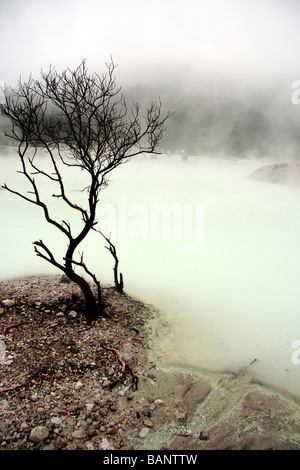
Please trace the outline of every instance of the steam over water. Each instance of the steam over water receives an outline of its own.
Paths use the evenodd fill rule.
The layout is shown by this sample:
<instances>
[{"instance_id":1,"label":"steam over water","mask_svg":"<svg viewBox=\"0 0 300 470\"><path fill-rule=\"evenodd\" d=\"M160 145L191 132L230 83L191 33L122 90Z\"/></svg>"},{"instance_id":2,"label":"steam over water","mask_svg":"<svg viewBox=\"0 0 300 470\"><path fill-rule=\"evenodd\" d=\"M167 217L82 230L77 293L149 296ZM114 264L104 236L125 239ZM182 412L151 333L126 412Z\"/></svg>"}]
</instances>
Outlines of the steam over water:
<instances>
[{"instance_id":1,"label":"steam over water","mask_svg":"<svg viewBox=\"0 0 300 470\"><path fill-rule=\"evenodd\" d=\"M155 341L157 349L165 363L214 371L247 369L266 382L300 396L300 365L292 363L292 343L300 338L300 242L300 193L297 187L252 181L247 176L261 165L260 161L236 161L191 157L185 163L177 157L163 157L153 160L148 157L129 162L112 174L110 186L100 195L99 216L107 235L111 227L120 260L120 268L124 276L126 292L154 305L161 310L164 324ZM66 240L44 221L40 209L1 189L0 194L1 228L1 280L29 274L58 273L47 262L34 255L32 242L41 238L58 257L63 256ZM98 276L103 283L113 283L113 261L101 237L94 232L84 244L85 262ZM24 179L15 173L18 168L18 158L3 152L0 157L1 171L1 182L20 190L25 187ZM76 190L84 186L82 173L67 174L69 189L79 203L85 196ZM66 214L60 208L59 201L52 199L53 212L58 220L76 217L72 210ZM165 226L154 211L160 209L167 219ZM171 206L176 208L175 212L168 212ZM53 190L49 189L49 201Z\"/></svg>"}]
</instances>

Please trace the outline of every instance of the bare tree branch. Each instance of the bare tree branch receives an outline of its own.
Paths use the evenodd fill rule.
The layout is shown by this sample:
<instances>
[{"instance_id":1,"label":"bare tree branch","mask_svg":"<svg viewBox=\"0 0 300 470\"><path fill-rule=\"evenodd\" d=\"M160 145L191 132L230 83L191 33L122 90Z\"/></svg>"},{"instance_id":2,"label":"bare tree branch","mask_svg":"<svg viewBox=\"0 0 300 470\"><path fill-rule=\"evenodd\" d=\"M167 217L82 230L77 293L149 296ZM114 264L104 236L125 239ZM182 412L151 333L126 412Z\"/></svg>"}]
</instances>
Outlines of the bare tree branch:
<instances>
[{"instance_id":1,"label":"bare tree branch","mask_svg":"<svg viewBox=\"0 0 300 470\"><path fill-rule=\"evenodd\" d=\"M56 267L65 272L65 270L64 266L58 263L55 259L52 253L48 247L44 244L42 240L37 241L33 242L34 245L34 249L37 255L37 256L41 257ZM37 247L43 248L41 249L44 250L44 253L40 251Z\"/></svg>"},{"instance_id":2,"label":"bare tree branch","mask_svg":"<svg viewBox=\"0 0 300 470\"><path fill-rule=\"evenodd\" d=\"M119 262L115 245L111 242L110 237L106 237L104 233L101 231L99 227L97 228L99 229L93 229L97 232L105 239L108 244L107 248L112 255L113 257L115 262L113 270L114 272L114 281L116 288L118 292L123 293L124 289L124 284L123 275L121 272L119 276L118 270Z\"/></svg>"}]
</instances>

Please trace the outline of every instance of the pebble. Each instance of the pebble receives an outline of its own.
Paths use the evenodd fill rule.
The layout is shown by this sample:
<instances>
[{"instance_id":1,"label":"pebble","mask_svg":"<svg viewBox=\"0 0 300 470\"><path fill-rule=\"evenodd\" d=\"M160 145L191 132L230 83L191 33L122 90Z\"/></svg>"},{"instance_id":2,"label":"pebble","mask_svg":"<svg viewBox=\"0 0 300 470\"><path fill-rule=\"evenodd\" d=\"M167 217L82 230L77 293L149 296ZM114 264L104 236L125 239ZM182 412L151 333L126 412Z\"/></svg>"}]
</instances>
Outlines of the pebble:
<instances>
[{"instance_id":1,"label":"pebble","mask_svg":"<svg viewBox=\"0 0 300 470\"><path fill-rule=\"evenodd\" d=\"M62 419L58 417L52 417L51 419L51 423L55 426L61 426L62 424Z\"/></svg>"},{"instance_id":2,"label":"pebble","mask_svg":"<svg viewBox=\"0 0 300 470\"><path fill-rule=\"evenodd\" d=\"M62 438L61 437L57 437L55 444L55 447L58 449L62 449L62 448L64 444L64 442Z\"/></svg>"},{"instance_id":3,"label":"pebble","mask_svg":"<svg viewBox=\"0 0 300 470\"><path fill-rule=\"evenodd\" d=\"M85 439L87 436L86 432L82 429L81 429L74 431L72 434L72 438L75 439Z\"/></svg>"},{"instance_id":4,"label":"pebble","mask_svg":"<svg viewBox=\"0 0 300 470\"><path fill-rule=\"evenodd\" d=\"M148 428L152 428L153 426L153 424L151 420L146 419L144 422L144 425L148 427Z\"/></svg>"},{"instance_id":5,"label":"pebble","mask_svg":"<svg viewBox=\"0 0 300 470\"><path fill-rule=\"evenodd\" d=\"M107 380L102 383L103 388L109 387L111 383L111 381Z\"/></svg>"},{"instance_id":6,"label":"pebble","mask_svg":"<svg viewBox=\"0 0 300 470\"><path fill-rule=\"evenodd\" d=\"M6 299L2 301L2 304L7 307L10 307L14 305L15 304L14 300L10 299Z\"/></svg>"},{"instance_id":7,"label":"pebble","mask_svg":"<svg viewBox=\"0 0 300 470\"><path fill-rule=\"evenodd\" d=\"M155 406L161 406L165 404L163 400L159 399L156 399L154 402Z\"/></svg>"},{"instance_id":8,"label":"pebble","mask_svg":"<svg viewBox=\"0 0 300 470\"><path fill-rule=\"evenodd\" d=\"M1 306L0 309L0 315L4 313L4 310Z\"/></svg>"},{"instance_id":9,"label":"pebble","mask_svg":"<svg viewBox=\"0 0 300 470\"><path fill-rule=\"evenodd\" d=\"M49 435L49 431L47 427L45 426L37 426L32 429L30 434L29 439L30 440L33 442L38 443L44 441Z\"/></svg>"},{"instance_id":10,"label":"pebble","mask_svg":"<svg viewBox=\"0 0 300 470\"><path fill-rule=\"evenodd\" d=\"M75 385L75 387L74 387L76 391L80 390L83 386L83 383L80 381L78 381Z\"/></svg>"},{"instance_id":11,"label":"pebble","mask_svg":"<svg viewBox=\"0 0 300 470\"><path fill-rule=\"evenodd\" d=\"M103 438L101 442L101 446L100 444L101 450L108 450L112 449L110 444L108 440L109 439Z\"/></svg>"},{"instance_id":12,"label":"pebble","mask_svg":"<svg viewBox=\"0 0 300 470\"><path fill-rule=\"evenodd\" d=\"M142 439L146 438L149 432L149 428L145 428L147 427L143 428L142 428L139 434L139 437Z\"/></svg>"},{"instance_id":13,"label":"pebble","mask_svg":"<svg viewBox=\"0 0 300 470\"><path fill-rule=\"evenodd\" d=\"M118 399L118 407L122 410L126 409L128 405L128 402L127 397L121 396Z\"/></svg>"},{"instance_id":14,"label":"pebble","mask_svg":"<svg viewBox=\"0 0 300 470\"><path fill-rule=\"evenodd\" d=\"M208 432L204 431L201 431L199 436L199 440L205 440L205 441L209 439L209 435Z\"/></svg>"},{"instance_id":15,"label":"pebble","mask_svg":"<svg viewBox=\"0 0 300 470\"><path fill-rule=\"evenodd\" d=\"M142 413L145 417L150 419L151 415L151 413L150 409L146 408L148 409L144 409L143 408Z\"/></svg>"},{"instance_id":16,"label":"pebble","mask_svg":"<svg viewBox=\"0 0 300 470\"><path fill-rule=\"evenodd\" d=\"M73 310L68 313L69 317L74 318L78 317L77 316L77 312Z\"/></svg>"}]
</instances>

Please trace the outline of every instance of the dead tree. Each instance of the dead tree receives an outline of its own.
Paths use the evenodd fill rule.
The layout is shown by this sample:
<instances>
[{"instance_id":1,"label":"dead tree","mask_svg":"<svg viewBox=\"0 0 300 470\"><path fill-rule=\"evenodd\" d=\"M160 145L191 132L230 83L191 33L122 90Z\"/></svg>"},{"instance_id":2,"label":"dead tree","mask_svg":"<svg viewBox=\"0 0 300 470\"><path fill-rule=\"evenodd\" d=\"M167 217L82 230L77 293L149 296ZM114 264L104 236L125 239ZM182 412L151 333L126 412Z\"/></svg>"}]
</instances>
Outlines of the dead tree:
<instances>
[{"instance_id":1,"label":"dead tree","mask_svg":"<svg viewBox=\"0 0 300 470\"><path fill-rule=\"evenodd\" d=\"M152 102L142 118L139 104L133 104L129 110L120 88L116 86L114 62L107 64L107 72L102 75L88 73L85 60L74 70L68 69L59 74L52 66L47 73L41 71L41 79L36 81L31 76L26 83L19 80L17 89L4 89L5 101L0 107L1 115L11 120L11 131L5 134L17 142L17 150L21 165L20 173L24 176L29 184L29 192L23 193L4 184L3 188L42 209L45 220L66 237L67 246L64 258L58 261L48 246L42 240L34 241L35 253L59 269L81 288L86 302L86 319L89 324L100 316L105 315L101 300L101 286L95 275L87 267L81 255L79 260L75 259L75 251L97 223L96 212L100 191L107 186L110 173L117 167L133 157L142 153L154 154L163 135L165 122L169 114L162 118L160 101ZM63 202L66 210L70 209L82 221L82 228L76 232L69 221L56 219L40 189L48 186L44 183L49 183L56 188L52 197ZM63 172L66 168L83 172L87 182L82 190L86 200L82 203L76 203L65 183ZM97 285L97 296L94 295L86 275ZM46 152L50 169L43 166ZM81 267L82 276L75 271Z\"/></svg>"},{"instance_id":2,"label":"dead tree","mask_svg":"<svg viewBox=\"0 0 300 470\"><path fill-rule=\"evenodd\" d=\"M112 255L114 259L114 269L113 267L114 275L114 283L116 288L119 293L123 293L124 289L124 285L123 274L118 272L119 261L115 245L112 243L110 237L105 236L105 234L98 228L99 229L95 229L106 241L109 244L106 247Z\"/></svg>"}]
</instances>

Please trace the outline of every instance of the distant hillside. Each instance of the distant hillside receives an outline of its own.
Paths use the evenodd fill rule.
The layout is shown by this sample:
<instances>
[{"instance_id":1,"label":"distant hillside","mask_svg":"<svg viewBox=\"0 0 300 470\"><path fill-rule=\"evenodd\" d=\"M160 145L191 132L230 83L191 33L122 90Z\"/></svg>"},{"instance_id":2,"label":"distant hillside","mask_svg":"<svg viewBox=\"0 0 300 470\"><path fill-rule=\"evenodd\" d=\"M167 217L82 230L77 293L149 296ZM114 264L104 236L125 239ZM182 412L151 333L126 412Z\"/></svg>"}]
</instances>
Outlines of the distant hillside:
<instances>
[{"instance_id":1,"label":"distant hillside","mask_svg":"<svg viewBox=\"0 0 300 470\"><path fill-rule=\"evenodd\" d=\"M161 144L162 150L177 153L184 149L188 155L205 155L215 157L226 158L231 156L243 159L252 159L266 157L271 157L281 161L300 161L300 136L299 127L300 106L292 105L290 100L284 95L286 87L278 88L250 90L240 90L232 89L224 84L223 89L211 83L200 85L195 89L188 89L176 83L167 87L162 83L154 87L146 86L141 84L126 91L128 102L135 101L145 104L160 95L164 110L169 110L174 113L166 124L167 129Z\"/></svg>"},{"instance_id":2,"label":"distant hillside","mask_svg":"<svg viewBox=\"0 0 300 470\"><path fill-rule=\"evenodd\" d=\"M298 185L300 186L300 162L292 162L288 163L278 163L264 166L259 168L253 172L250 176L251 178L256 180L261 181L272 183L280 183Z\"/></svg>"}]
</instances>

